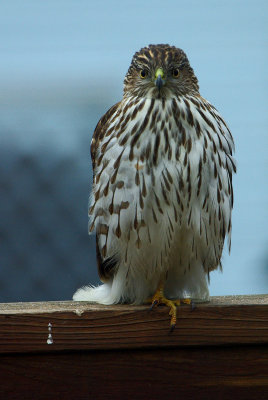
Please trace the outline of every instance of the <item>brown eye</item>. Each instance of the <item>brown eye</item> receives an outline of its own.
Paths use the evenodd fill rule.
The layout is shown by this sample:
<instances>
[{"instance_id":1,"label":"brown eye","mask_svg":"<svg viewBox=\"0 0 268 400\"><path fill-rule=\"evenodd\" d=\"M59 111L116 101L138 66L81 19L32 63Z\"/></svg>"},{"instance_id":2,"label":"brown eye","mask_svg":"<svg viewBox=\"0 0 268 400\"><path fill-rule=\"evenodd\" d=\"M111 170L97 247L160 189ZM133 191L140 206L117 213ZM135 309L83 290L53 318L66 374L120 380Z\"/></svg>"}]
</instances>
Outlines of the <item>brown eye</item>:
<instances>
[{"instance_id":1,"label":"brown eye","mask_svg":"<svg viewBox=\"0 0 268 400\"><path fill-rule=\"evenodd\" d=\"M140 71L140 77L143 79L147 77L148 73L148 71L144 69Z\"/></svg>"},{"instance_id":2,"label":"brown eye","mask_svg":"<svg viewBox=\"0 0 268 400\"><path fill-rule=\"evenodd\" d=\"M172 74L174 78L177 78L179 75L179 69L173 69Z\"/></svg>"}]
</instances>

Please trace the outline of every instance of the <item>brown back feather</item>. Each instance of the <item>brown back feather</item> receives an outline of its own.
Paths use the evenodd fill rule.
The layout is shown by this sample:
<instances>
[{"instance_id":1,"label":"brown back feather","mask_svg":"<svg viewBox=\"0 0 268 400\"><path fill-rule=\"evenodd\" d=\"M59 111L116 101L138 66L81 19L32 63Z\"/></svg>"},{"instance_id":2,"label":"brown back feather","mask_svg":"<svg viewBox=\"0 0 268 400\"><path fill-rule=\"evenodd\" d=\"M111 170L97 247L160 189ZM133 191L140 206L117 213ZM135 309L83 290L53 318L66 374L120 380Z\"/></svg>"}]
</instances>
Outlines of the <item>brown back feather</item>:
<instances>
[{"instance_id":1,"label":"brown back feather","mask_svg":"<svg viewBox=\"0 0 268 400\"><path fill-rule=\"evenodd\" d=\"M97 125L95 129L92 137L91 146L91 157L92 161L93 177L95 174L96 156L96 152L98 148L100 142L104 136L107 128L107 123L110 119L117 109L120 103L121 102L119 102L114 105L102 116Z\"/></svg>"},{"instance_id":2,"label":"brown back feather","mask_svg":"<svg viewBox=\"0 0 268 400\"><path fill-rule=\"evenodd\" d=\"M120 101L110 108L102 117L99 121L94 131L91 143L91 155L92 161L93 177L95 176L96 160L96 154L99 146L102 140L105 135L107 128L108 130L110 120L116 111L120 103ZM96 253L97 259L98 271L100 278L103 282L110 280L114 276L115 268L117 263L115 260L108 258L110 259L103 260L101 253L99 249L98 238L98 234L96 234Z\"/></svg>"}]
</instances>

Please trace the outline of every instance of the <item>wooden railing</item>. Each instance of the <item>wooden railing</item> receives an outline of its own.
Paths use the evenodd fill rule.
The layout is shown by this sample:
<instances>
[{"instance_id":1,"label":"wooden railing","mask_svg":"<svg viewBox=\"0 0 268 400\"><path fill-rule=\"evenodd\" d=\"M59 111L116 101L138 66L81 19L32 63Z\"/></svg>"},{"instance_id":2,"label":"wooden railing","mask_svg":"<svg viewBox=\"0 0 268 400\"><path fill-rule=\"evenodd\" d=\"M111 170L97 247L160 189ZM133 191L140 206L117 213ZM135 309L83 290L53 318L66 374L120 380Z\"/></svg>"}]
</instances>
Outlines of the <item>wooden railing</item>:
<instances>
[{"instance_id":1,"label":"wooden railing","mask_svg":"<svg viewBox=\"0 0 268 400\"><path fill-rule=\"evenodd\" d=\"M258 296L240 296L212 297L210 303L198 304L193 311L186 304L178 308L178 322L174 331L170 333L168 309L164 306L160 306L150 311L148 306L131 306L127 305L105 306L87 303L65 302L16 303L0 304L0 399L167 399L181 399L183 395L188 399L268 399L268 294Z\"/></svg>"}]
</instances>

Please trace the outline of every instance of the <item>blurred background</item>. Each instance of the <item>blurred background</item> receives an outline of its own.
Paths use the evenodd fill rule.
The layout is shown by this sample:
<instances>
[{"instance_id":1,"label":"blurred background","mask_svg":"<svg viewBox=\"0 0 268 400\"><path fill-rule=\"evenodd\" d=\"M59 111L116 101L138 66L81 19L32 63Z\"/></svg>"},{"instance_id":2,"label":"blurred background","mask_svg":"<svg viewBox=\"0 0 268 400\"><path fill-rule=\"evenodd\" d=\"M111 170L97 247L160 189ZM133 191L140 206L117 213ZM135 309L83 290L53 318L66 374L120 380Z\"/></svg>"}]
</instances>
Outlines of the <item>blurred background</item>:
<instances>
[{"instance_id":1,"label":"blurred background","mask_svg":"<svg viewBox=\"0 0 268 400\"><path fill-rule=\"evenodd\" d=\"M87 208L92 176L89 147L92 133L100 117L122 97L123 79L135 51L150 43L168 43L184 49L199 80L201 94L217 107L229 125L235 139L238 173L234 179L235 201L233 216L233 231L231 256L225 248L223 259L224 273L212 272L210 285L211 295L268 293L268 249L267 220L268 189L267 185L268 69L267 39L268 25L268 2L264 0L186 1L140 1L30 0L20 1L11 0L0 3L0 277L0 302L71 299L73 292L83 284L99 282L96 269L94 236L87 235Z\"/></svg>"}]
</instances>

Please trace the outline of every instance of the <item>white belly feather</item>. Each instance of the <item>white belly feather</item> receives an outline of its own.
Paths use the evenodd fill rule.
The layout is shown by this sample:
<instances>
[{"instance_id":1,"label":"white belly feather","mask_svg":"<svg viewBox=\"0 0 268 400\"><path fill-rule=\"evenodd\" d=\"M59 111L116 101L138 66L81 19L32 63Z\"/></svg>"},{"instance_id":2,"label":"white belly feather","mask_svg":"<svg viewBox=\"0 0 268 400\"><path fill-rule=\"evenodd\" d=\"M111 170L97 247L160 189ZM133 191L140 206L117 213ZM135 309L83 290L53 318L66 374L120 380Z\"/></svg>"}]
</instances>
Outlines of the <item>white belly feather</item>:
<instances>
[{"instance_id":1,"label":"white belly feather","mask_svg":"<svg viewBox=\"0 0 268 400\"><path fill-rule=\"evenodd\" d=\"M89 300L109 304L123 301L141 303L154 293L161 280L165 283L165 293L167 297L174 298L190 297L198 300L207 300L209 295L206 278L207 273L219 265L222 251L225 233L230 235L231 208L230 179L228 171L231 167L231 155L226 156L233 145L229 131L214 108L201 110L208 119L212 111L218 123L212 128L197 110L189 96L187 102L175 100L181 117L174 118L174 99L166 100L164 108L160 100L155 100L146 129L140 134L138 139L133 139L137 130L132 135L135 120L130 120L123 132L116 138L116 131L104 138L99 151L105 150L100 165L96 168L91 203L90 230L96 229L102 258L114 257L117 261L117 269L113 278L107 283L96 288L81 288L74 296L74 300ZM148 114L152 99L147 99L140 113L140 126ZM187 108L189 104L194 123L187 116ZM116 128L120 116L112 122ZM126 111L131 115L134 105ZM175 121L178 118L182 127Z\"/></svg>"}]
</instances>

